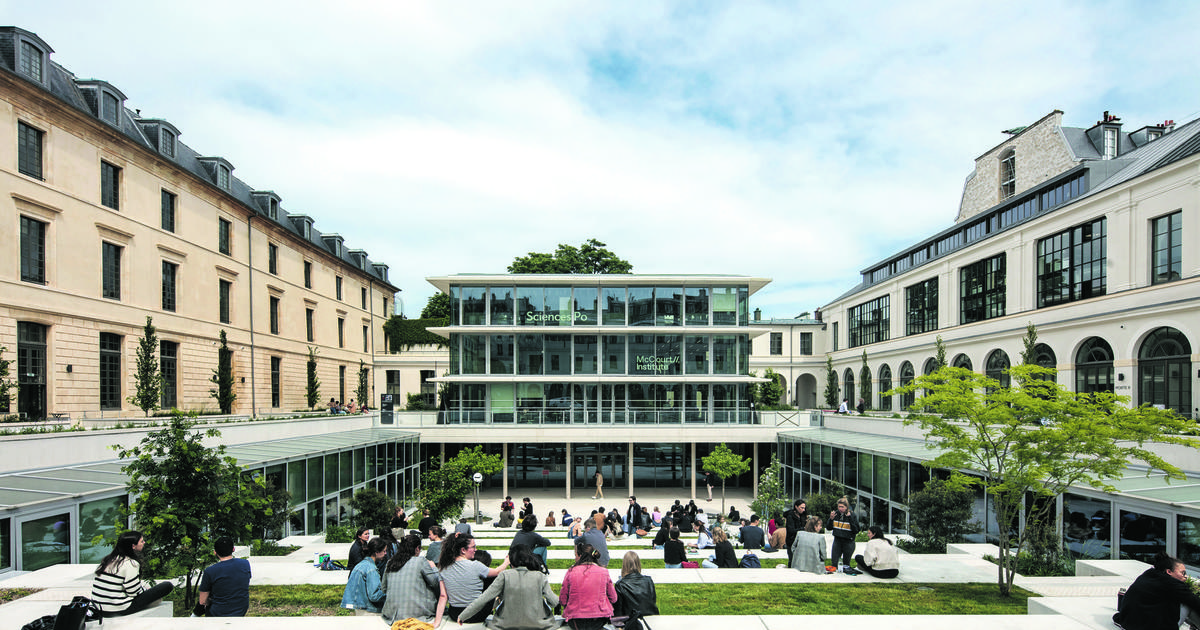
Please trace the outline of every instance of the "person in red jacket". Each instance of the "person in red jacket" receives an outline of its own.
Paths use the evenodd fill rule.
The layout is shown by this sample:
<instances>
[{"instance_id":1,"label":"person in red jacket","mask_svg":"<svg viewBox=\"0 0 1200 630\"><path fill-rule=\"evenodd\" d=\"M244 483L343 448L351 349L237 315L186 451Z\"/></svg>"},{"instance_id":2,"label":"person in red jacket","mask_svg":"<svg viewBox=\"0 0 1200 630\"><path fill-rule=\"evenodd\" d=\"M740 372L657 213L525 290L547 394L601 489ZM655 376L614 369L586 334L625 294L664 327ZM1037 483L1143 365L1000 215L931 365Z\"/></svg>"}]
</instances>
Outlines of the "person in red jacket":
<instances>
[{"instance_id":1,"label":"person in red jacket","mask_svg":"<svg viewBox=\"0 0 1200 630\"><path fill-rule=\"evenodd\" d=\"M585 541L578 540L575 549L576 562L568 571L563 579L560 594L560 601L563 606L563 616L568 626L574 630L599 630L608 623L613 613L613 605L617 599L615 588L606 567L601 567L596 563L601 554Z\"/></svg>"}]
</instances>

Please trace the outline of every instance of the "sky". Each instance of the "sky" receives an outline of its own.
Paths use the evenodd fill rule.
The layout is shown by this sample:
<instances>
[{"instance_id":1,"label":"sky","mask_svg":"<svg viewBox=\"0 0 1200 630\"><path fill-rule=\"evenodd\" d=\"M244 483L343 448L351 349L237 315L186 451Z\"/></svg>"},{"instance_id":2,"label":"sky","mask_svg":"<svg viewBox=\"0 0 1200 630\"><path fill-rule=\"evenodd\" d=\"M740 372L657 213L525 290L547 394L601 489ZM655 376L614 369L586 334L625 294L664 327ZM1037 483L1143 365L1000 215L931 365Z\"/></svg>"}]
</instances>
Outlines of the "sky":
<instances>
[{"instance_id":1,"label":"sky","mask_svg":"<svg viewBox=\"0 0 1200 630\"><path fill-rule=\"evenodd\" d=\"M0 21L34 31L55 50L51 58L81 78L105 79L127 95L126 106L179 127L181 141L204 155L225 157L252 189L276 191L286 211L313 216L318 231L342 234L347 248L366 250L373 261L387 263L406 316L415 317L435 290L424 278L459 273L503 273L514 257L598 238L639 273L739 274L773 279L751 299L765 318L791 318L827 304L858 283L863 269L952 225L973 160L1007 138L1001 130L1029 124L1058 108L1066 126L1091 127L1106 110L1121 117L1127 131L1173 118L1179 124L1200 116L1200 60L1189 25L1200 24L1200 3L1071 1L752 2L389 1L213 0L202 2L0 0Z\"/></svg>"}]
</instances>

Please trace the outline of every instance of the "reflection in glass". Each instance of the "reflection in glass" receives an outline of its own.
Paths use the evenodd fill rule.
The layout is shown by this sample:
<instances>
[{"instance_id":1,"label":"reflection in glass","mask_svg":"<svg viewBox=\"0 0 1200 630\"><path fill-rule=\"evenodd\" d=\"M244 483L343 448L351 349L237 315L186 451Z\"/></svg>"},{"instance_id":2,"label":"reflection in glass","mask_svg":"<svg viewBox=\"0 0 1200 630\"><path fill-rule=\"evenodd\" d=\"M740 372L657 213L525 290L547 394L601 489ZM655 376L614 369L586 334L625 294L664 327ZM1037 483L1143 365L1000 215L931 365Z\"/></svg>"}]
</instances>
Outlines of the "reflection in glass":
<instances>
[{"instance_id":1,"label":"reflection in glass","mask_svg":"<svg viewBox=\"0 0 1200 630\"><path fill-rule=\"evenodd\" d=\"M626 289L622 287L618 288L609 287L601 288L601 302L603 310L603 325L610 325L623 326L626 322Z\"/></svg>"},{"instance_id":2,"label":"reflection in glass","mask_svg":"<svg viewBox=\"0 0 1200 630\"><path fill-rule=\"evenodd\" d=\"M737 374L738 335L714 335L713 340L712 360L713 364L712 374Z\"/></svg>"},{"instance_id":3,"label":"reflection in glass","mask_svg":"<svg viewBox=\"0 0 1200 630\"><path fill-rule=\"evenodd\" d=\"M1186 564L1193 566L1200 566L1200 518L1177 514L1177 557Z\"/></svg>"},{"instance_id":4,"label":"reflection in glass","mask_svg":"<svg viewBox=\"0 0 1200 630\"><path fill-rule=\"evenodd\" d=\"M574 310L580 315L574 324L579 325L595 326L601 324L598 318L599 310L599 290L595 287L576 287L573 289L574 299Z\"/></svg>"},{"instance_id":5,"label":"reflection in glass","mask_svg":"<svg viewBox=\"0 0 1200 630\"><path fill-rule=\"evenodd\" d=\"M486 335L462 335L462 347L461 368L462 374L486 374Z\"/></svg>"},{"instance_id":6,"label":"reflection in glass","mask_svg":"<svg viewBox=\"0 0 1200 630\"><path fill-rule=\"evenodd\" d=\"M1119 547L1120 559L1135 559L1152 565L1155 554L1166 551L1166 519L1159 517L1124 510L1120 510L1120 516L1119 529L1120 543Z\"/></svg>"},{"instance_id":7,"label":"reflection in glass","mask_svg":"<svg viewBox=\"0 0 1200 630\"><path fill-rule=\"evenodd\" d=\"M519 375L539 375L543 373L543 341L541 335L516 335L518 358L517 362Z\"/></svg>"},{"instance_id":8,"label":"reflection in glass","mask_svg":"<svg viewBox=\"0 0 1200 630\"><path fill-rule=\"evenodd\" d=\"M629 311L629 326L654 326L654 289L650 287L630 287L628 291Z\"/></svg>"},{"instance_id":9,"label":"reflection in glass","mask_svg":"<svg viewBox=\"0 0 1200 630\"><path fill-rule=\"evenodd\" d=\"M655 373L659 375L678 375L682 374L681 349L683 336L679 335L655 335Z\"/></svg>"},{"instance_id":10,"label":"reflection in glass","mask_svg":"<svg viewBox=\"0 0 1200 630\"><path fill-rule=\"evenodd\" d=\"M462 321L463 325L484 325L486 322L486 296L484 287L461 287L462 314Z\"/></svg>"},{"instance_id":11,"label":"reflection in glass","mask_svg":"<svg viewBox=\"0 0 1200 630\"><path fill-rule=\"evenodd\" d=\"M655 335L628 335L629 356L631 364L629 372L636 375L655 375Z\"/></svg>"},{"instance_id":12,"label":"reflection in glass","mask_svg":"<svg viewBox=\"0 0 1200 630\"><path fill-rule=\"evenodd\" d=\"M704 385L688 384L686 389L685 406L685 422L705 423L707 419L708 403L707 399L709 389L708 385Z\"/></svg>"},{"instance_id":13,"label":"reflection in glass","mask_svg":"<svg viewBox=\"0 0 1200 630\"><path fill-rule=\"evenodd\" d=\"M517 325L542 325L541 316L544 304L544 296L543 289L539 287L534 288L528 287L516 287L516 306L515 313Z\"/></svg>"},{"instance_id":14,"label":"reflection in glass","mask_svg":"<svg viewBox=\"0 0 1200 630\"><path fill-rule=\"evenodd\" d=\"M874 493L884 499L890 498L889 490L890 488L890 473L889 458L881 455L874 455L874 471L875 475L874 488Z\"/></svg>"},{"instance_id":15,"label":"reflection in glass","mask_svg":"<svg viewBox=\"0 0 1200 630\"><path fill-rule=\"evenodd\" d=\"M514 368L514 340L513 335L491 335L490 362L489 374L509 375L513 374Z\"/></svg>"},{"instance_id":16,"label":"reflection in glass","mask_svg":"<svg viewBox=\"0 0 1200 630\"><path fill-rule=\"evenodd\" d=\"M116 525L120 518L120 508L126 504L127 495L80 503L79 508L80 521L79 536L79 564L98 564L111 550L111 544L107 541L116 539ZM106 540L95 545L92 541L97 536L104 536Z\"/></svg>"},{"instance_id":17,"label":"reflection in glass","mask_svg":"<svg viewBox=\"0 0 1200 630\"><path fill-rule=\"evenodd\" d=\"M571 326L573 322L571 287L548 287L544 289L545 295L545 300L543 318L543 325L550 326Z\"/></svg>"},{"instance_id":18,"label":"reflection in glass","mask_svg":"<svg viewBox=\"0 0 1200 630\"><path fill-rule=\"evenodd\" d=\"M625 337L618 335L606 335L603 337L604 343L604 374L626 374L626 366Z\"/></svg>"},{"instance_id":19,"label":"reflection in glass","mask_svg":"<svg viewBox=\"0 0 1200 630\"><path fill-rule=\"evenodd\" d=\"M737 290L732 287L718 287L713 289L712 304L712 318L714 326L732 326L737 324Z\"/></svg>"},{"instance_id":20,"label":"reflection in glass","mask_svg":"<svg viewBox=\"0 0 1200 630\"><path fill-rule=\"evenodd\" d=\"M27 520L21 524L22 571L34 571L57 564L70 563L70 515L65 513L33 520Z\"/></svg>"},{"instance_id":21,"label":"reflection in glass","mask_svg":"<svg viewBox=\"0 0 1200 630\"><path fill-rule=\"evenodd\" d=\"M490 291L491 295L490 302L490 325L512 325L514 316L514 291L513 287L492 287Z\"/></svg>"},{"instance_id":22,"label":"reflection in glass","mask_svg":"<svg viewBox=\"0 0 1200 630\"><path fill-rule=\"evenodd\" d=\"M677 326L682 325L683 301L683 288L669 287L656 287L655 292L655 326Z\"/></svg>"},{"instance_id":23,"label":"reflection in glass","mask_svg":"<svg viewBox=\"0 0 1200 630\"><path fill-rule=\"evenodd\" d=\"M685 299L685 320L687 325L692 326L701 326L708 325L709 321L709 289L703 288L690 287L685 289L684 293Z\"/></svg>"},{"instance_id":24,"label":"reflection in glass","mask_svg":"<svg viewBox=\"0 0 1200 630\"><path fill-rule=\"evenodd\" d=\"M562 375L570 374L571 366L571 335L544 335L544 342L546 361L545 374Z\"/></svg>"},{"instance_id":25,"label":"reflection in glass","mask_svg":"<svg viewBox=\"0 0 1200 630\"><path fill-rule=\"evenodd\" d=\"M287 463L287 489L291 496L291 506L301 506L306 499L306 460L295 460Z\"/></svg>"},{"instance_id":26,"label":"reflection in glass","mask_svg":"<svg viewBox=\"0 0 1200 630\"><path fill-rule=\"evenodd\" d=\"M688 335L685 339L685 372L690 375L695 374L708 374L709 368L709 337L702 335Z\"/></svg>"},{"instance_id":27,"label":"reflection in glass","mask_svg":"<svg viewBox=\"0 0 1200 630\"><path fill-rule=\"evenodd\" d=\"M492 423L514 423L515 406L514 402L515 388L513 383L495 383L491 385L490 398L490 408Z\"/></svg>"},{"instance_id":28,"label":"reflection in glass","mask_svg":"<svg viewBox=\"0 0 1200 630\"><path fill-rule=\"evenodd\" d=\"M574 335L574 358L575 362L574 371L575 374L597 374L597 335Z\"/></svg>"}]
</instances>

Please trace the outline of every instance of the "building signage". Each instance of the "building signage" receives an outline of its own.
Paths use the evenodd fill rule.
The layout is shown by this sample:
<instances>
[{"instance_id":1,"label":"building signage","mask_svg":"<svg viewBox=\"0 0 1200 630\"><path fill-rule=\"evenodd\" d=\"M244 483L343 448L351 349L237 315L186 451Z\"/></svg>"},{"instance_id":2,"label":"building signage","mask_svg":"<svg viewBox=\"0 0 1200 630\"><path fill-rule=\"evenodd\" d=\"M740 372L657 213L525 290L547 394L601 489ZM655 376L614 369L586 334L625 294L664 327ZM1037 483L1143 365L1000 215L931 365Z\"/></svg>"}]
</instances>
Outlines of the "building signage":
<instances>
[{"instance_id":1,"label":"building signage","mask_svg":"<svg viewBox=\"0 0 1200 630\"><path fill-rule=\"evenodd\" d=\"M588 318L587 314L579 311L561 312L542 313L534 311L529 311L525 313L525 324L532 324L542 322L548 322L561 323L565 321L575 321L586 322Z\"/></svg>"},{"instance_id":2,"label":"building signage","mask_svg":"<svg viewBox=\"0 0 1200 630\"><path fill-rule=\"evenodd\" d=\"M651 356L639 356L635 357L636 370L642 371L667 372L674 365L680 362L680 356L661 357Z\"/></svg>"}]
</instances>

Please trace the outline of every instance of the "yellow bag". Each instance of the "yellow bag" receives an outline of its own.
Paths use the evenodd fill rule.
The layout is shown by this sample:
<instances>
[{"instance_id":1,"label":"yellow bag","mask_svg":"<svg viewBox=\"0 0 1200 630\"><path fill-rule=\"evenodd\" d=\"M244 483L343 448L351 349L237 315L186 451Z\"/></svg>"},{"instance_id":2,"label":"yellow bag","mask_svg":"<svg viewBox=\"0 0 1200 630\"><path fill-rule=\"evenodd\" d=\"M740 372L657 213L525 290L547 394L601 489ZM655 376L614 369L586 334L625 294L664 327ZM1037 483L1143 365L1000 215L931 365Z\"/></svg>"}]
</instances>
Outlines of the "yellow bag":
<instances>
[{"instance_id":1,"label":"yellow bag","mask_svg":"<svg viewBox=\"0 0 1200 630\"><path fill-rule=\"evenodd\" d=\"M434 626L430 624L414 618L409 618L395 621L391 626L390 630L434 630Z\"/></svg>"}]
</instances>

